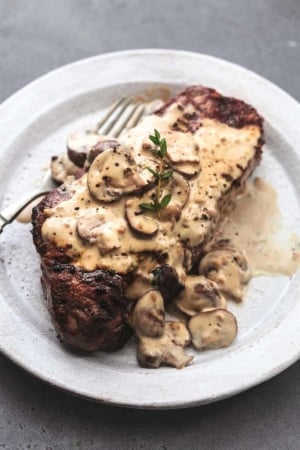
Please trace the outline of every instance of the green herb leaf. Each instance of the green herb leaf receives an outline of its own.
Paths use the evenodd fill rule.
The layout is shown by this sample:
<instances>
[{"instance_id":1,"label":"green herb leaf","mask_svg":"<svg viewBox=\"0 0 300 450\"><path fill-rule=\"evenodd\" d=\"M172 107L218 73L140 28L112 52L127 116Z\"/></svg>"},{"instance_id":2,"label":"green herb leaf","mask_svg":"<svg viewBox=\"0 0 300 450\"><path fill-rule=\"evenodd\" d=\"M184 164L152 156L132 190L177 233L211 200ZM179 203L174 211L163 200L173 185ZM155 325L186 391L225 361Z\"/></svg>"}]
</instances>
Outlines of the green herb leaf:
<instances>
[{"instance_id":1,"label":"green herb leaf","mask_svg":"<svg viewBox=\"0 0 300 450\"><path fill-rule=\"evenodd\" d=\"M152 174L155 178L159 178L159 174L149 167L147 166L145 167L149 172L153 173Z\"/></svg>"},{"instance_id":2,"label":"green herb leaf","mask_svg":"<svg viewBox=\"0 0 300 450\"><path fill-rule=\"evenodd\" d=\"M171 170L164 171L165 167L169 167L169 165L165 158L167 154L167 143L165 138L161 138L161 136L158 130L154 128L154 135L149 135L149 138L155 146L155 148L150 150L155 156L160 158L159 169L158 171L153 170L152 168L147 166L146 169L156 178L157 182L156 190L154 198L151 203L142 203L139 205L142 210L154 211L158 211L158 216L160 216L160 210L166 207L169 203L171 199L172 195L171 193L167 194L160 200L160 198L162 195L162 191L161 182L168 180L173 176L173 171Z\"/></svg>"},{"instance_id":3,"label":"green herb leaf","mask_svg":"<svg viewBox=\"0 0 300 450\"><path fill-rule=\"evenodd\" d=\"M147 203L141 203L143 204L139 204L139 207L142 209L146 210L155 211L156 209L155 205L150 203L149 204Z\"/></svg>"},{"instance_id":4,"label":"green herb leaf","mask_svg":"<svg viewBox=\"0 0 300 450\"><path fill-rule=\"evenodd\" d=\"M154 133L156 138L157 138L158 141L160 141L160 136L161 138L159 131L156 129L154 129Z\"/></svg>"},{"instance_id":5,"label":"green herb leaf","mask_svg":"<svg viewBox=\"0 0 300 450\"><path fill-rule=\"evenodd\" d=\"M172 195L170 194L168 194L164 196L160 202L160 208L165 208L170 202Z\"/></svg>"},{"instance_id":6,"label":"green herb leaf","mask_svg":"<svg viewBox=\"0 0 300 450\"><path fill-rule=\"evenodd\" d=\"M165 138L164 138L160 141L161 157L164 158L166 156L167 152L167 143Z\"/></svg>"},{"instance_id":7,"label":"green herb leaf","mask_svg":"<svg viewBox=\"0 0 300 450\"><path fill-rule=\"evenodd\" d=\"M160 141L155 137L157 136L150 135L149 138L154 144L154 145L159 146Z\"/></svg>"},{"instance_id":8,"label":"green herb leaf","mask_svg":"<svg viewBox=\"0 0 300 450\"><path fill-rule=\"evenodd\" d=\"M170 179L173 175L173 171L172 170L168 170L170 171L164 172L160 175L160 179L162 180L166 180Z\"/></svg>"}]
</instances>

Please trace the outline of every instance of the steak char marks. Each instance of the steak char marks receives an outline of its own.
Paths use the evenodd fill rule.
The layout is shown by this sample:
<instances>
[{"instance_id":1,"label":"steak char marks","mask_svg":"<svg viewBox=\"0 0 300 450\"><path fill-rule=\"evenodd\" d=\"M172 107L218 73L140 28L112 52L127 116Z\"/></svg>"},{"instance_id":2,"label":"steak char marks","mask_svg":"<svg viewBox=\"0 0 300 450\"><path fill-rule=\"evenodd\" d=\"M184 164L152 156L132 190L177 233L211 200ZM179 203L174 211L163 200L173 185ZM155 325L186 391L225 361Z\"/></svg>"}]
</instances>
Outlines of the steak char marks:
<instances>
[{"instance_id":1,"label":"steak char marks","mask_svg":"<svg viewBox=\"0 0 300 450\"><path fill-rule=\"evenodd\" d=\"M41 258L42 284L47 301L47 305L57 332L63 342L75 348L87 351L94 351L98 350L113 351L122 347L132 334L128 318L135 301L126 297L125 292L128 285L132 280L134 273L118 273L113 270L99 269L88 271L71 256L66 246L59 246L43 237L42 228L48 216L45 211L53 208L72 197L72 183L68 182L48 194L33 210L32 220L33 228L32 233L35 246ZM177 110L176 120L170 125L170 130L194 133L202 126L202 120L206 118L215 120L238 130L249 125L258 128L260 133L255 146L253 157L243 169L239 177L231 183L230 191L234 192L237 186L244 183L260 160L263 141L263 121L254 108L239 100L222 96L214 90L200 86L194 86L187 89L169 101L154 114L162 118L168 111L176 106ZM181 292L182 286L174 269L164 263L159 271L161 291L165 301L169 302ZM223 178L230 184L230 175L225 173ZM163 289L164 286L173 286L170 290ZM198 247L195 254L201 253Z\"/></svg>"}]
</instances>

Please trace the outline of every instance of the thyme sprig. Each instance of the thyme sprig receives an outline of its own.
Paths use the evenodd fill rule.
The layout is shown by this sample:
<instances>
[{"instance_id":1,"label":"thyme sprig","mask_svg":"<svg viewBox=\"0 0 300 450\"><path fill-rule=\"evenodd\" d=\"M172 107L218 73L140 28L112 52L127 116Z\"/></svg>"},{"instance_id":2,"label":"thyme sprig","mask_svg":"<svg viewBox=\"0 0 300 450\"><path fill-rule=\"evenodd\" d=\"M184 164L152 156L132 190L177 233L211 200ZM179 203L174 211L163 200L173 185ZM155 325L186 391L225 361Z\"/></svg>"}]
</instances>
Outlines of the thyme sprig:
<instances>
[{"instance_id":1,"label":"thyme sprig","mask_svg":"<svg viewBox=\"0 0 300 450\"><path fill-rule=\"evenodd\" d=\"M149 138L155 146L151 151L155 156L159 158L159 168L157 172L149 167L145 168L150 171L155 179L157 183L155 192L155 196L151 203L142 203L139 205L142 210L146 210L156 212L158 212L169 204L171 200L172 194L170 193L162 197L162 182L170 179L173 175L173 171L169 170L165 171L165 166L169 167L166 160L167 152L167 143L165 138L161 138L159 131L156 129L154 129L154 135L150 135Z\"/></svg>"}]
</instances>

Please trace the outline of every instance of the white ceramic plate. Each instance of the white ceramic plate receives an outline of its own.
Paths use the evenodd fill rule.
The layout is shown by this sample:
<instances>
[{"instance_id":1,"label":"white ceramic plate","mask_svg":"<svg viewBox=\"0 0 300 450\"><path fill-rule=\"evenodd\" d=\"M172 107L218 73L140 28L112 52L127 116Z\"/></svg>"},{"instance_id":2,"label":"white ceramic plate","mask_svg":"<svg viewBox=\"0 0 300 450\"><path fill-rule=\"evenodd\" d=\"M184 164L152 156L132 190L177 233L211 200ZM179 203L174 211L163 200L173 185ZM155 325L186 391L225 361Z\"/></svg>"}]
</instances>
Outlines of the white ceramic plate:
<instances>
[{"instance_id":1,"label":"white ceramic plate","mask_svg":"<svg viewBox=\"0 0 300 450\"><path fill-rule=\"evenodd\" d=\"M5 229L0 242L0 347L4 354L31 373L52 384L69 392L101 402L133 407L150 408L172 408L192 406L219 400L251 387L277 374L298 359L300 354L300 273L292 277L262 277L253 279L243 305L234 308L239 324L238 338L228 349L198 353L193 364L183 370L164 367L157 370L142 369L136 364L134 343L130 343L121 351L109 354L99 352L88 356L82 356L65 349L56 338L45 307L39 281L39 261L32 244L29 226L15 223ZM66 134L81 125L95 122L112 101L124 94L152 91L165 85L175 92L185 85L202 84L219 89L223 94L243 99L253 105L266 119L266 144L262 163L257 172L271 182L278 192L281 210L295 229L299 227L300 169L300 105L282 90L263 78L234 64L205 55L169 50L136 50L96 56L64 67L48 74L30 84L8 99L0 108L0 191L2 207L39 185L43 176L42 168L48 163L50 156L64 149Z\"/></svg>"}]
</instances>

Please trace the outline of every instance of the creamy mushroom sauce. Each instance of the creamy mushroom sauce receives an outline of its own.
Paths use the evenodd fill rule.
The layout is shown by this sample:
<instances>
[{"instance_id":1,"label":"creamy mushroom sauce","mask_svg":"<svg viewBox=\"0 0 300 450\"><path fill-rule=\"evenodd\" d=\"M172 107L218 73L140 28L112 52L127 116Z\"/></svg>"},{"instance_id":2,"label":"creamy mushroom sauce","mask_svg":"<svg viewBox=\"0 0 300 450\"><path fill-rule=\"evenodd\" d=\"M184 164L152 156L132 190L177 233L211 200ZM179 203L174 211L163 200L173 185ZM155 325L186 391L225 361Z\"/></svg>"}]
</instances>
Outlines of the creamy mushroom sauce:
<instances>
[{"instance_id":1,"label":"creamy mushroom sauce","mask_svg":"<svg viewBox=\"0 0 300 450\"><path fill-rule=\"evenodd\" d=\"M235 209L228 214L221 223L220 231L216 233L218 238L228 239L238 248L243 250L245 254L253 276L264 274L276 274L291 275L295 273L300 265L300 241L298 236L294 233L289 225L284 220L278 206L276 191L267 181L261 178L257 177L252 182L248 182L242 195L237 198Z\"/></svg>"},{"instance_id":2,"label":"creamy mushroom sauce","mask_svg":"<svg viewBox=\"0 0 300 450\"><path fill-rule=\"evenodd\" d=\"M136 271L143 265L147 261L149 253L165 255L167 263L175 269L182 284L191 266L191 255L184 247L192 249L200 246L210 238L219 220L220 206L228 198L232 182L240 177L254 156L255 147L260 136L260 130L254 126L246 126L241 129L237 129L211 119L203 119L202 125L194 134L173 131L171 127L180 111L175 106L162 117L152 115L145 118L142 123L122 136L119 140L130 152L141 172L153 159L153 155L149 149L151 143L148 138L155 128L159 130L162 137L166 139L172 167L183 175L189 183L189 197L181 212L180 217L166 217L165 211L160 218L152 213L144 213L158 222L158 229L154 237L143 236L133 232L126 219L125 201L135 196L131 193L113 202L107 203L96 200L90 193L87 183L87 174L78 180L68 179L65 186L71 195L70 199L59 203L56 207L45 210L46 219L42 228L43 239L53 242L57 246L65 248L65 252L74 260L74 264L88 271L98 269L112 269L120 273ZM97 235L92 244L78 235L78 222L90 218L98 220Z\"/></svg>"}]
</instances>

